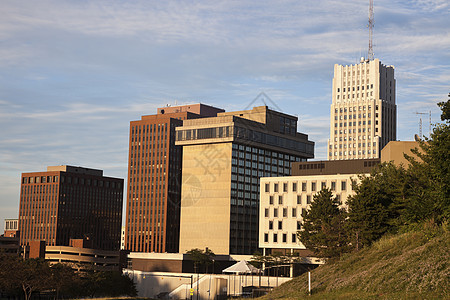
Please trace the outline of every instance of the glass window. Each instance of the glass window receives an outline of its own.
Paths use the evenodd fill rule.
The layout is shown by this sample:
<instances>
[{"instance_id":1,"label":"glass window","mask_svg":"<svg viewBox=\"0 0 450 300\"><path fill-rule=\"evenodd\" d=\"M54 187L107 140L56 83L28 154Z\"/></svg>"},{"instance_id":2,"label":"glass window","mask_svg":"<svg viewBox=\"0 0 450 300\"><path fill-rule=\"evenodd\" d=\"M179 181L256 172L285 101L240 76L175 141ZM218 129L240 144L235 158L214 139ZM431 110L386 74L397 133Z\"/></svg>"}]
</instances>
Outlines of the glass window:
<instances>
[{"instance_id":1,"label":"glass window","mask_svg":"<svg viewBox=\"0 0 450 300\"><path fill-rule=\"evenodd\" d=\"M269 209L267 208L265 208L265 217L269 217Z\"/></svg>"},{"instance_id":2,"label":"glass window","mask_svg":"<svg viewBox=\"0 0 450 300\"><path fill-rule=\"evenodd\" d=\"M294 233L292 233L292 243L296 243L296 234Z\"/></svg>"},{"instance_id":3,"label":"glass window","mask_svg":"<svg viewBox=\"0 0 450 300\"><path fill-rule=\"evenodd\" d=\"M278 209L276 208L274 208L274 217L278 217ZM267 208L267 210L268 210L268 209Z\"/></svg>"},{"instance_id":4,"label":"glass window","mask_svg":"<svg viewBox=\"0 0 450 300\"><path fill-rule=\"evenodd\" d=\"M335 191L336 187L336 182L331 182L331 190L334 191Z\"/></svg>"},{"instance_id":5,"label":"glass window","mask_svg":"<svg viewBox=\"0 0 450 300\"><path fill-rule=\"evenodd\" d=\"M279 195L278 203L281 205L283 204L283 196Z\"/></svg>"},{"instance_id":6,"label":"glass window","mask_svg":"<svg viewBox=\"0 0 450 300\"><path fill-rule=\"evenodd\" d=\"M312 191L316 191L316 182L312 182L311 185L311 189Z\"/></svg>"},{"instance_id":7,"label":"glass window","mask_svg":"<svg viewBox=\"0 0 450 300\"><path fill-rule=\"evenodd\" d=\"M273 221L269 221L269 230L273 230Z\"/></svg>"},{"instance_id":8,"label":"glass window","mask_svg":"<svg viewBox=\"0 0 450 300\"><path fill-rule=\"evenodd\" d=\"M275 183L274 186L274 192L278 192L278 183Z\"/></svg>"},{"instance_id":9,"label":"glass window","mask_svg":"<svg viewBox=\"0 0 450 300\"><path fill-rule=\"evenodd\" d=\"M286 243L287 241L287 234L285 233L283 233L283 243Z\"/></svg>"},{"instance_id":10,"label":"glass window","mask_svg":"<svg viewBox=\"0 0 450 300\"><path fill-rule=\"evenodd\" d=\"M307 187L307 186L306 182L302 182L302 191L306 191Z\"/></svg>"},{"instance_id":11,"label":"glass window","mask_svg":"<svg viewBox=\"0 0 450 300\"><path fill-rule=\"evenodd\" d=\"M278 221L278 230L282 230L283 224L283 222L282 221Z\"/></svg>"},{"instance_id":12,"label":"glass window","mask_svg":"<svg viewBox=\"0 0 450 300\"><path fill-rule=\"evenodd\" d=\"M293 218L297 217L297 212L296 208L292 208L292 217L295 217Z\"/></svg>"},{"instance_id":13,"label":"glass window","mask_svg":"<svg viewBox=\"0 0 450 300\"><path fill-rule=\"evenodd\" d=\"M297 190L297 183L295 182L293 182L292 187L293 192L296 192Z\"/></svg>"},{"instance_id":14,"label":"glass window","mask_svg":"<svg viewBox=\"0 0 450 300\"><path fill-rule=\"evenodd\" d=\"M277 235L277 233L274 233L273 236L273 242L276 243L278 242Z\"/></svg>"},{"instance_id":15,"label":"glass window","mask_svg":"<svg viewBox=\"0 0 450 300\"><path fill-rule=\"evenodd\" d=\"M301 195L297 195L297 204L301 204Z\"/></svg>"},{"instance_id":16,"label":"glass window","mask_svg":"<svg viewBox=\"0 0 450 300\"><path fill-rule=\"evenodd\" d=\"M283 217L287 217L288 213L287 208L283 208Z\"/></svg>"},{"instance_id":17,"label":"glass window","mask_svg":"<svg viewBox=\"0 0 450 300\"><path fill-rule=\"evenodd\" d=\"M273 205L273 196L269 196L269 204L272 205Z\"/></svg>"},{"instance_id":18,"label":"glass window","mask_svg":"<svg viewBox=\"0 0 450 300\"><path fill-rule=\"evenodd\" d=\"M268 243L268 233L265 233L264 236L264 242L267 243Z\"/></svg>"},{"instance_id":19,"label":"glass window","mask_svg":"<svg viewBox=\"0 0 450 300\"><path fill-rule=\"evenodd\" d=\"M341 190L344 191L346 190L346 181L342 181L341 184Z\"/></svg>"},{"instance_id":20,"label":"glass window","mask_svg":"<svg viewBox=\"0 0 450 300\"><path fill-rule=\"evenodd\" d=\"M311 204L311 195L307 195L307 204Z\"/></svg>"}]
</instances>

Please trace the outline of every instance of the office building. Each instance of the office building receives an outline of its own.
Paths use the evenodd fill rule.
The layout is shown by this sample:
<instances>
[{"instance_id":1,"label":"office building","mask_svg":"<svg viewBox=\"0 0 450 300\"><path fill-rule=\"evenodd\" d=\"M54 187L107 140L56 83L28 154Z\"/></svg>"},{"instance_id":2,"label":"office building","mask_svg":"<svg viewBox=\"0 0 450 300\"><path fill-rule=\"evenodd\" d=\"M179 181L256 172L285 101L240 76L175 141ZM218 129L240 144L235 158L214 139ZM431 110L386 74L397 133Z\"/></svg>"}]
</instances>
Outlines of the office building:
<instances>
[{"instance_id":1,"label":"office building","mask_svg":"<svg viewBox=\"0 0 450 300\"><path fill-rule=\"evenodd\" d=\"M292 164L292 176L282 177L271 177L261 178L259 234L259 247L263 249L263 254L270 254L275 250L283 250L292 251L302 255L307 248L297 239L297 231L301 229L302 220L302 212L309 209L315 194L325 188L331 189L333 195L341 201L341 205L345 208L347 198L353 194L352 181L358 181L358 174L369 174L374 167L380 163L380 159L365 159L363 160L329 161L323 161L301 162Z\"/></svg>"},{"instance_id":2,"label":"office building","mask_svg":"<svg viewBox=\"0 0 450 300\"><path fill-rule=\"evenodd\" d=\"M396 111L394 67L383 65L378 59L370 60L362 60L360 64L346 66L340 65L334 65L334 73L332 95L332 101L330 113L330 138L328 142L328 160L340 160L374 158L380 158L380 151L388 142L396 139Z\"/></svg>"},{"instance_id":3,"label":"office building","mask_svg":"<svg viewBox=\"0 0 450 300\"><path fill-rule=\"evenodd\" d=\"M324 188L329 188L341 202L342 207L346 207L347 198L354 194L352 183L360 181L358 176L362 174L368 175L379 163L390 162L397 166L402 165L408 168L409 162L404 158L404 154L417 158L410 150L419 147L418 141L391 141L381 150L381 158L377 159L339 160L302 162L292 164L292 176L282 177L261 178L260 215L259 245L267 255L274 251L288 252L292 251L302 253L301 251L306 249L296 237L297 231L301 229L302 217L302 211L309 209L315 194Z\"/></svg>"},{"instance_id":4,"label":"office building","mask_svg":"<svg viewBox=\"0 0 450 300\"><path fill-rule=\"evenodd\" d=\"M208 248L216 254L226 255L231 254L252 254L258 249L259 201L259 177L278 176L290 176L290 163L314 158L314 143L308 140L308 135L297 132L297 117L272 110L263 105L250 110L220 113L215 117L183 121L183 126L176 128L176 144L183 147L180 238L180 254L195 248Z\"/></svg>"},{"instance_id":5,"label":"office building","mask_svg":"<svg viewBox=\"0 0 450 300\"><path fill-rule=\"evenodd\" d=\"M175 128L182 125L184 120L205 117L211 117L224 110L201 104L159 108L157 114L142 116L140 120L130 122L129 158L128 171L128 186L126 216L125 249L135 252L177 252L179 241L179 225L181 182L182 150L180 146L175 146Z\"/></svg>"},{"instance_id":6,"label":"office building","mask_svg":"<svg viewBox=\"0 0 450 300\"><path fill-rule=\"evenodd\" d=\"M19 218L20 243L24 246L35 240L44 241L47 246L68 246L70 239L81 239L89 237L93 244L93 248L105 250L119 250L120 244L120 232L122 217L123 191L123 179L102 176L104 171L93 169L64 165L62 166L49 166L45 172L22 173Z\"/></svg>"}]
</instances>

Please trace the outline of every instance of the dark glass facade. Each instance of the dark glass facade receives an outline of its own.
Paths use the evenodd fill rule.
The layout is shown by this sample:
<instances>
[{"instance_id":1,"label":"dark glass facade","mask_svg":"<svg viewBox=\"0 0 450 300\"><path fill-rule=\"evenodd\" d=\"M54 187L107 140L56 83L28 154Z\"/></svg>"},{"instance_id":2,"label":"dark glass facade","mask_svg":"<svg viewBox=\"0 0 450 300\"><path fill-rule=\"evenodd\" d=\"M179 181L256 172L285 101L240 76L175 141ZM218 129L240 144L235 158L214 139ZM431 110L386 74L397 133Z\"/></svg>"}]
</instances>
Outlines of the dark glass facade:
<instances>
[{"instance_id":1,"label":"dark glass facade","mask_svg":"<svg viewBox=\"0 0 450 300\"><path fill-rule=\"evenodd\" d=\"M290 176L290 163L307 160L299 156L291 155L278 151L273 151L249 145L233 143L232 150L231 198L230 233L230 253L237 254L251 254L258 250L259 203L259 178L264 177L269 177Z\"/></svg>"},{"instance_id":2,"label":"dark glass facade","mask_svg":"<svg viewBox=\"0 0 450 300\"><path fill-rule=\"evenodd\" d=\"M74 172L50 171L51 172L27 173L22 174L22 178L19 215L19 225L21 244L25 245L34 240L45 240L48 246L69 246L69 239L89 238L92 242L94 248L106 250L119 250L122 215L123 195L123 179L99 176Z\"/></svg>"}]
</instances>

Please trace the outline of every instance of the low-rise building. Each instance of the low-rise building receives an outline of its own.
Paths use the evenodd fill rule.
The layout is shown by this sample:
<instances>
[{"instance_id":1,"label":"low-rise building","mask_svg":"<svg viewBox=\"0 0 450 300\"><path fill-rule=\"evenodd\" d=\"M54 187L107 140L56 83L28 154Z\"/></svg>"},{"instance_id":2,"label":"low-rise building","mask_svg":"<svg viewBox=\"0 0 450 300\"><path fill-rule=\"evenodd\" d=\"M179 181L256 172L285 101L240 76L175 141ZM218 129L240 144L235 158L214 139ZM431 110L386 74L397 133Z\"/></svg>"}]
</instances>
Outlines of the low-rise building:
<instances>
[{"instance_id":1,"label":"low-rise building","mask_svg":"<svg viewBox=\"0 0 450 300\"><path fill-rule=\"evenodd\" d=\"M119 251L114 251L86 248L92 244L89 240L77 239L70 239L70 246L46 246L45 241L30 241L27 258L43 258L51 264L64 263L71 265L74 270L81 271L120 271L119 256Z\"/></svg>"},{"instance_id":2,"label":"low-rise building","mask_svg":"<svg viewBox=\"0 0 450 300\"><path fill-rule=\"evenodd\" d=\"M5 219L4 230L4 236L7 237L20 237L19 232L18 223L18 219Z\"/></svg>"},{"instance_id":3,"label":"low-rise building","mask_svg":"<svg viewBox=\"0 0 450 300\"><path fill-rule=\"evenodd\" d=\"M329 188L345 208L347 198L354 194L352 183L358 180L358 176L362 174L369 174L376 165L386 162L391 162L395 165L402 165L408 168L409 162L404 158L405 154L418 158L410 150L420 147L417 141L391 141L381 150L381 159L364 159L296 162L291 165L291 176L283 177L265 177L260 179L260 192L259 247L263 249L263 254L269 254L274 251L281 252L297 252L300 256L308 255L307 248L297 239L297 233L301 228L302 220L302 212L309 209L315 194L325 188Z\"/></svg>"},{"instance_id":4,"label":"low-rise building","mask_svg":"<svg viewBox=\"0 0 450 300\"><path fill-rule=\"evenodd\" d=\"M292 176L284 177L269 177L261 178L260 185L260 214L259 247L263 249L263 254L269 254L276 250L287 250L305 256L311 255L297 237L297 231L301 229L303 211L309 209L315 194L325 188L329 188L345 207L347 198L354 194L352 183L358 180L358 174L368 174L374 166L380 163L380 159L365 159L363 160L347 160L325 161L297 162L292 164Z\"/></svg>"}]
</instances>

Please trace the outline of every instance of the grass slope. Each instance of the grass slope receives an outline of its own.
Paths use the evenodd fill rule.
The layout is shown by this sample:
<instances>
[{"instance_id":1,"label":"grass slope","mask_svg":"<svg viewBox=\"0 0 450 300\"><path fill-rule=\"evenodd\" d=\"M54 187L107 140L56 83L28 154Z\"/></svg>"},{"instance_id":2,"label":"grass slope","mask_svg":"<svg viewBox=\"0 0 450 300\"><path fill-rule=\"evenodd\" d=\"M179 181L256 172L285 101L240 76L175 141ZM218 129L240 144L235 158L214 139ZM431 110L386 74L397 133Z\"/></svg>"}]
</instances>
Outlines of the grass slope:
<instances>
[{"instance_id":1,"label":"grass slope","mask_svg":"<svg viewBox=\"0 0 450 300\"><path fill-rule=\"evenodd\" d=\"M312 285L312 296L308 297L308 290L307 274L298 277L282 285L262 299L300 299L304 298L315 299L450 299L449 285L450 281L450 237L448 225L439 228L426 226L417 231L382 238L370 247L355 253L347 254L337 261L321 266L311 272Z\"/></svg>"}]
</instances>

